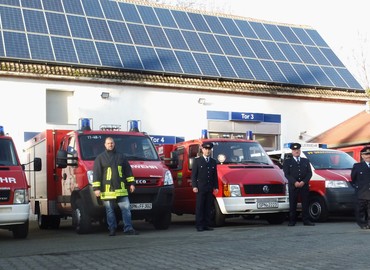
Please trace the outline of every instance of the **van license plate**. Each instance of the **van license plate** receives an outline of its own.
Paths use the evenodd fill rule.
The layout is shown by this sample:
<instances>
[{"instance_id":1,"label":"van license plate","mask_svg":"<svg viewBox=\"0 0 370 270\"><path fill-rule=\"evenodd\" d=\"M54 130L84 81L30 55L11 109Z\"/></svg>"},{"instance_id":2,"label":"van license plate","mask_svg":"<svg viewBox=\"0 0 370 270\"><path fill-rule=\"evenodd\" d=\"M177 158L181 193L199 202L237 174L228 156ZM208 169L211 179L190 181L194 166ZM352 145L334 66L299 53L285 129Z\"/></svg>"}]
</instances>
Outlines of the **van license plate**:
<instances>
[{"instance_id":1,"label":"van license plate","mask_svg":"<svg viewBox=\"0 0 370 270\"><path fill-rule=\"evenodd\" d=\"M152 203L131 203L130 206L131 206L131 210L148 210L152 209Z\"/></svg>"},{"instance_id":2,"label":"van license plate","mask_svg":"<svg viewBox=\"0 0 370 270\"><path fill-rule=\"evenodd\" d=\"M279 206L278 202L277 201L265 200L257 200L257 207L258 209L271 208L278 208Z\"/></svg>"}]
</instances>

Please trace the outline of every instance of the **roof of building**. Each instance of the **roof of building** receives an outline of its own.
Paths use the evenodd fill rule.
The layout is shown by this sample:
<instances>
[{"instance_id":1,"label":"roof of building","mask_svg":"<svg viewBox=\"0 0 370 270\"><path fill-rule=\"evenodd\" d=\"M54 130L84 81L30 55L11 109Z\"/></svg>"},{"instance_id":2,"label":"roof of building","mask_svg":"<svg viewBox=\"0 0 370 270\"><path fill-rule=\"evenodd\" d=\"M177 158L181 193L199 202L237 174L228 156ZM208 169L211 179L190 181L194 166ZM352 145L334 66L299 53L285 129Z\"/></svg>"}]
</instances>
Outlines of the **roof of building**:
<instances>
[{"instance_id":1,"label":"roof of building","mask_svg":"<svg viewBox=\"0 0 370 270\"><path fill-rule=\"evenodd\" d=\"M284 90L280 91L281 86L287 87L289 93L293 94L298 88L317 89L317 99L322 96L321 89L337 92L337 91L362 93L364 90L315 29L308 26L292 25L262 21L220 14L213 14L134 1L108 0L84 1L36 1L2 1L0 5L1 26L0 59L3 63L14 62L22 63L26 69L21 75L39 72L38 67L34 71L32 63L48 71L57 71L63 76L71 70L79 77L81 70L85 70L90 74L86 78L92 74L102 74L106 79L113 74L125 73L132 77L148 80L159 78L170 83L181 81L184 77L188 83L193 80L202 85L213 85L217 88L221 85L227 84L226 91L239 92L238 85L263 85L269 92L278 90L277 95L284 94ZM137 77L134 73L145 74Z\"/></svg>"},{"instance_id":2,"label":"roof of building","mask_svg":"<svg viewBox=\"0 0 370 270\"><path fill-rule=\"evenodd\" d=\"M345 147L350 146L368 144L370 143L370 132L369 134L370 126L370 114L365 111L363 111L336 126L328 130L309 140L309 142L321 143L328 144L328 147L333 148Z\"/></svg>"}]
</instances>

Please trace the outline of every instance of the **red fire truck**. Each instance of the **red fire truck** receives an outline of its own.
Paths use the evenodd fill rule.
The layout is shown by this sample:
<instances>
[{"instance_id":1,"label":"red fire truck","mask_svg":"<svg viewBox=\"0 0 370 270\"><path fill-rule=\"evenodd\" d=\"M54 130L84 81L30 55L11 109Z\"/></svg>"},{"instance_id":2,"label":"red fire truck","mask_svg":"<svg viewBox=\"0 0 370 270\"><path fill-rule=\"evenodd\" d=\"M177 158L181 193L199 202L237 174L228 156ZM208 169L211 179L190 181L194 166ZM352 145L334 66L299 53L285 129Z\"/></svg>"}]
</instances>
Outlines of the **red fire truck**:
<instances>
[{"instance_id":1,"label":"red fire truck","mask_svg":"<svg viewBox=\"0 0 370 270\"><path fill-rule=\"evenodd\" d=\"M60 224L60 218L72 217L72 224L77 233L83 234L91 232L93 222L105 223L105 212L102 203L95 195L92 187L93 173L93 164L97 155L104 151L104 142L106 137L112 137L115 141L115 147L127 157L132 168L136 182L136 192L130 195L132 214L132 219L144 219L151 222L156 229L167 229L171 221L171 208L173 200L173 180L170 172L160 159L149 136L138 130L138 121L129 121L130 131L120 131L120 126L112 125L101 126L100 130L92 131L92 119L84 119L79 120L79 130L65 130L47 129L28 141L27 152L30 158L37 156L41 157L46 166L42 171L30 176L31 188L30 196L32 209L37 216L40 229L53 228L58 228Z\"/></svg>"},{"instance_id":2,"label":"red fire truck","mask_svg":"<svg viewBox=\"0 0 370 270\"><path fill-rule=\"evenodd\" d=\"M0 228L12 231L14 238L25 238L28 236L29 226L30 206L28 192L29 187L25 173L25 164L21 164L12 138L4 134L4 128L0 125ZM33 162L34 167L33 170L41 170L41 159L36 157Z\"/></svg>"},{"instance_id":3,"label":"red fire truck","mask_svg":"<svg viewBox=\"0 0 370 270\"><path fill-rule=\"evenodd\" d=\"M192 190L191 179L191 172L193 161L201 152L201 145L205 142L211 142L214 144L212 155L218 162L219 191L214 200L213 222L215 226L223 226L227 217L243 216L244 217L259 217L265 219L271 224L280 224L285 221L289 207L287 184L286 180L278 166L274 165L260 144L256 141L241 139L213 138L209 139L203 138L178 143L170 145L158 145L157 149L161 157L170 168L174 180L175 194L173 208L173 213L180 215L183 214L195 214L195 209L196 197Z\"/></svg>"}]
</instances>

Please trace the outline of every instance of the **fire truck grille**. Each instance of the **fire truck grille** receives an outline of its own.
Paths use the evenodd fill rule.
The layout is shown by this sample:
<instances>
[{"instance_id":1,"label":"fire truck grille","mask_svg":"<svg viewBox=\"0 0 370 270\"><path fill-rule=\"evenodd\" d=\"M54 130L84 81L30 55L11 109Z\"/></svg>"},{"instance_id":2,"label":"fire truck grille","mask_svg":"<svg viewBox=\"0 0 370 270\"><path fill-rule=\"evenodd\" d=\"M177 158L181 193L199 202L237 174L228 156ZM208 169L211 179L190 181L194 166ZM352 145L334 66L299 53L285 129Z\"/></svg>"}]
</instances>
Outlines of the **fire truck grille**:
<instances>
[{"instance_id":1,"label":"fire truck grille","mask_svg":"<svg viewBox=\"0 0 370 270\"><path fill-rule=\"evenodd\" d=\"M9 201L10 194L10 190L0 190L0 202L4 202Z\"/></svg>"},{"instance_id":2,"label":"fire truck grille","mask_svg":"<svg viewBox=\"0 0 370 270\"><path fill-rule=\"evenodd\" d=\"M244 185L244 190L245 194L249 195L253 194L258 195L279 194L283 194L285 193L285 189L284 185L280 184L261 184L263 185L257 184L259 185Z\"/></svg>"}]
</instances>

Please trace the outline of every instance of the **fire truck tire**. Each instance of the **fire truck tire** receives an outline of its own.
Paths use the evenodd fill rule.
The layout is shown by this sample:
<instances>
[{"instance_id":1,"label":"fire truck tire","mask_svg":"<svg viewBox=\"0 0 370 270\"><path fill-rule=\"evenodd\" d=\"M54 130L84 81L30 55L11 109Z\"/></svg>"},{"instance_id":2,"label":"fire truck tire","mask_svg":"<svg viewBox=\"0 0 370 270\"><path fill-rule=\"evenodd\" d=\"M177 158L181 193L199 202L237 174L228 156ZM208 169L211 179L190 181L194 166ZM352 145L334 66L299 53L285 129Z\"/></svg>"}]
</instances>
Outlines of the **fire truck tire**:
<instances>
[{"instance_id":1,"label":"fire truck tire","mask_svg":"<svg viewBox=\"0 0 370 270\"><path fill-rule=\"evenodd\" d=\"M39 211L37 214L38 227L43 230L49 229L48 228L49 225L48 218L46 215L42 215Z\"/></svg>"},{"instance_id":2,"label":"fire truck tire","mask_svg":"<svg viewBox=\"0 0 370 270\"><path fill-rule=\"evenodd\" d=\"M171 211L164 211L154 217L152 221L154 228L158 230L165 230L169 228L171 221Z\"/></svg>"},{"instance_id":3,"label":"fire truck tire","mask_svg":"<svg viewBox=\"0 0 370 270\"><path fill-rule=\"evenodd\" d=\"M214 218L212 218L213 226L218 227L224 226L225 222L225 216L221 211L216 199L214 201L214 207L212 211L212 215L210 215Z\"/></svg>"},{"instance_id":4,"label":"fire truck tire","mask_svg":"<svg viewBox=\"0 0 370 270\"><path fill-rule=\"evenodd\" d=\"M327 220L329 215L327 206L326 205L325 201L321 196L315 195L309 198L309 211L310 219L314 222L322 222Z\"/></svg>"},{"instance_id":5,"label":"fire truck tire","mask_svg":"<svg viewBox=\"0 0 370 270\"><path fill-rule=\"evenodd\" d=\"M282 213L278 213L266 214L265 218L269 224L271 224L276 225L281 224L286 221L287 217L287 213L283 212Z\"/></svg>"},{"instance_id":6,"label":"fire truck tire","mask_svg":"<svg viewBox=\"0 0 370 270\"><path fill-rule=\"evenodd\" d=\"M58 216L50 216L49 219L49 225L51 229L59 229L60 223L60 217Z\"/></svg>"},{"instance_id":7,"label":"fire truck tire","mask_svg":"<svg viewBox=\"0 0 370 270\"><path fill-rule=\"evenodd\" d=\"M14 225L12 228L13 238L19 239L23 239L27 237L28 236L29 228L29 220L26 221L26 222L22 224Z\"/></svg>"},{"instance_id":8,"label":"fire truck tire","mask_svg":"<svg viewBox=\"0 0 370 270\"><path fill-rule=\"evenodd\" d=\"M91 218L88 213L81 199L77 199L76 203L76 207L73 211L72 218L72 224L75 230L78 234L85 234L90 233L92 224L91 223Z\"/></svg>"}]
</instances>

